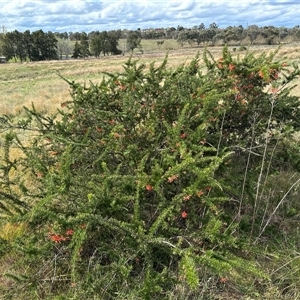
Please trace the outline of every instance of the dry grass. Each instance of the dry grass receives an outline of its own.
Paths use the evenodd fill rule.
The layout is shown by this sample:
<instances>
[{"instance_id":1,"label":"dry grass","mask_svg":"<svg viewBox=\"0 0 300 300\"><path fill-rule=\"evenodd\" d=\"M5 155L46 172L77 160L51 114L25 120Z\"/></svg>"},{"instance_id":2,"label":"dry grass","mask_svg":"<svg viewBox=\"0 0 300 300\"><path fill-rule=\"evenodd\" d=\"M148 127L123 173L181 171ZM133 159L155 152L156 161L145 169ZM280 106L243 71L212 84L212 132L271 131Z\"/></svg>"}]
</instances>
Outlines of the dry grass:
<instances>
[{"instance_id":1,"label":"dry grass","mask_svg":"<svg viewBox=\"0 0 300 300\"><path fill-rule=\"evenodd\" d=\"M31 106L32 102L39 111L51 113L55 112L62 102L70 99L68 84L59 77L58 73L69 80L88 84L91 81L96 83L102 80L103 72L121 72L124 64L129 57L129 54L124 56L110 56L97 59L59 61L36 62L30 63L13 63L1 65L0 82L0 110L2 114L13 115L21 113L24 106ZM199 52L201 58L203 51L203 47L196 47L192 48L188 46L181 48L176 42L167 40L159 50L155 41L143 41L144 55L137 52L133 54L134 58L138 59L143 63L148 64L153 61L162 62L168 52L168 63L170 67L175 67L182 63L190 61ZM300 45L284 45L278 55L289 62L294 61L298 63L300 59ZM265 50L267 52L276 50L276 46L255 46L251 50L258 54ZM222 51L222 47L213 47L209 49L215 57L219 57ZM295 95L300 95L300 85L294 91ZM237 54L243 54L243 52L236 51Z\"/></svg>"},{"instance_id":2,"label":"dry grass","mask_svg":"<svg viewBox=\"0 0 300 300\"><path fill-rule=\"evenodd\" d=\"M70 80L89 83L89 81L96 83L102 80L103 72L108 72L113 73L122 71L122 66L130 56L126 56L113 56L103 57L96 59L57 61L25 63L14 63L1 65L0 84L0 110L2 114L12 115L21 113L23 106L31 106L32 102L39 111L51 113L55 112L57 107L63 102L70 99L68 84L61 79L58 74ZM134 53L134 57L147 64L153 61L161 62L168 52L168 63L171 68L190 60L199 52L201 57L203 50L202 46L193 48L189 47L179 48L179 44L166 40L159 51L155 41L143 41L144 54ZM287 46L280 49L279 56L289 61L294 61L298 62L300 58L300 45ZM274 51L274 46L254 47L251 50L259 54L263 51ZM222 47L214 47L209 49L215 57L221 56ZM300 96L300 87L293 92Z\"/></svg>"}]
</instances>

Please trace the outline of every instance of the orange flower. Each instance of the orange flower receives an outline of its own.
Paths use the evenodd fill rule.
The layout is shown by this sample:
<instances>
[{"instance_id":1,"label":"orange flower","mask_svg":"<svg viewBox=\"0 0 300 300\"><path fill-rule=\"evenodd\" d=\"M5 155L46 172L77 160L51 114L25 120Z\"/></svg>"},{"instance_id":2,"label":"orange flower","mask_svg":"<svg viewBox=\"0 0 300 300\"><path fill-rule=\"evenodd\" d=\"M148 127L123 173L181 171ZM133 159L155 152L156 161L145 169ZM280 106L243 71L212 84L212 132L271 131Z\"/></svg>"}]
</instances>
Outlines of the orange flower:
<instances>
[{"instance_id":1,"label":"orange flower","mask_svg":"<svg viewBox=\"0 0 300 300\"><path fill-rule=\"evenodd\" d=\"M258 73L258 75L262 78L264 78L264 75L261 69Z\"/></svg>"},{"instance_id":2,"label":"orange flower","mask_svg":"<svg viewBox=\"0 0 300 300\"><path fill-rule=\"evenodd\" d=\"M152 186L148 184L149 185L145 185L147 186L145 187L147 191L152 191L153 189L153 187Z\"/></svg>"},{"instance_id":3,"label":"orange flower","mask_svg":"<svg viewBox=\"0 0 300 300\"><path fill-rule=\"evenodd\" d=\"M55 234L51 234L53 235L50 235L51 242L52 241L56 243L60 243L61 241L65 241L66 239L64 236Z\"/></svg>"},{"instance_id":4,"label":"orange flower","mask_svg":"<svg viewBox=\"0 0 300 300\"><path fill-rule=\"evenodd\" d=\"M200 190L197 194L198 197L200 197L204 194L203 190Z\"/></svg>"},{"instance_id":5,"label":"orange flower","mask_svg":"<svg viewBox=\"0 0 300 300\"><path fill-rule=\"evenodd\" d=\"M184 219L188 217L188 215L186 211L183 211L181 214L182 218L184 218Z\"/></svg>"},{"instance_id":6,"label":"orange flower","mask_svg":"<svg viewBox=\"0 0 300 300\"><path fill-rule=\"evenodd\" d=\"M42 178L43 177L43 173L41 172L37 172L36 174L38 178Z\"/></svg>"},{"instance_id":7,"label":"orange flower","mask_svg":"<svg viewBox=\"0 0 300 300\"><path fill-rule=\"evenodd\" d=\"M122 136L118 133L115 133L113 134L114 138L120 138Z\"/></svg>"},{"instance_id":8,"label":"orange flower","mask_svg":"<svg viewBox=\"0 0 300 300\"><path fill-rule=\"evenodd\" d=\"M229 70L232 71L235 69L235 65L231 64L229 64Z\"/></svg>"},{"instance_id":9,"label":"orange flower","mask_svg":"<svg viewBox=\"0 0 300 300\"><path fill-rule=\"evenodd\" d=\"M168 182L171 183L175 180L178 179L179 175L173 175L170 177L168 177Z\"/></svg>"},{"instance_id":10,"label":"orange flower","mask_svg":"<svg viewBox=\"0 0 300 300\"><path fill-rule=\"evenodd\" d=\"M188 195L184 197L183 200L186 201L191 200L189 199L193 196L192 195Z\"/></svg>"}]
</instances>

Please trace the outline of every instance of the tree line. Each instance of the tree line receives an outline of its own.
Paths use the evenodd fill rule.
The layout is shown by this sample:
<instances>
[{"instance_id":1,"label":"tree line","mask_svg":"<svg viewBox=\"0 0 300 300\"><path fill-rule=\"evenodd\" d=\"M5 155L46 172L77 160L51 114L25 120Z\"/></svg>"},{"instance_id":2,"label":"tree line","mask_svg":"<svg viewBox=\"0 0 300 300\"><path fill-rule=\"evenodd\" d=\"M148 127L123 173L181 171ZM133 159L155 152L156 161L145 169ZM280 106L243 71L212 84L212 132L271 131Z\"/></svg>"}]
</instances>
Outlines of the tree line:
<instances>
[{"instance_id":1,"label":"tree line","mask_svg":"<svg viewBox=\"0 0 300 300\"><path fill-rule=\"evenodd\" d=\"M237 26L229 26L225 28L220 28L216 23L212 23L207 27L202 23L191 28L186 28L182 26L163 28L157 28L130 30L94 31L88 33L84 32L63 32L63 33L39 30L32 32L28 30L21 32L15 30L11 32L6 32L4 25L0 34L0 54L5 56L9 60L13 59L16 61L35 61L68 58L83 58L91 56L98 57L101 55L116 55L137 49L142 50L141 39L171 39L175 40L182 46L189 44L190 46L213 45L235 45L239 46L244 45L273 45L281 43L288 43L296 41L300 41L300 25L291 28L268 26L259 27L256 25L251 25L245 28L241 25ZM159 41L157 45L159 49L164 41Z\"/></svg>"},{"instance_id":2,"label":"tree line","mask_svg":"<svg viewBox=\"0 0 300 300\"><path fill-rule=\"evenodd\" d=\"M21 32L15 30L11 32L2 32L0 35L0 54L5 56L7 60L24 61L38 61L62 59L64 55L67 59L70 54L72 58L85 58L91 56L99 57L101 55L115 55L123 53L127 51L132 51L136 48L141 48L141 36L135 31L130 32L127 36L126 41L122 50L120 49L119 42L121 36L120 31L94 31L88 34L84 32L78 34L71 38L70 35L58 34L60 33L45 32L42 30L31 32L28 30Z\"/></svg>"}]
</instances>

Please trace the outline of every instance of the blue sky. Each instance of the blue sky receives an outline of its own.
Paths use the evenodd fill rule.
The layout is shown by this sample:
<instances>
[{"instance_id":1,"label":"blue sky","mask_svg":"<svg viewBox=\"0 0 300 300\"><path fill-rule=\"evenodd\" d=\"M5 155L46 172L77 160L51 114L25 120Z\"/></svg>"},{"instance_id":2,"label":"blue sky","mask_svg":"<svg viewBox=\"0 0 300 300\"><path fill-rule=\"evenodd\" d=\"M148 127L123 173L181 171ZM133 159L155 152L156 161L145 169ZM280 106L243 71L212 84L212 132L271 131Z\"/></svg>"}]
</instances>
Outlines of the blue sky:
<instances>
[{"instance_id":1,"label":"blue sky","mask_svg":"<svg viewBox=\"0 0 300 300\"><path fill-rule=\"evenodd\" d=\"M278 27L282 26L293 27L300 24L300 0L295 1L279 0L201 0L195 1L185 0L181 1L173 0L168 1L148 0L141 1L109 0L98 1L92 0L38 0L32 1L14 0L0 1L0 26L4 26L9 31L15 30L24 31L28 29L32 31L42 29L46 31L70 32L81 31L89 32L94 30L133 29L142 28L176 27L179 25L190 28L203 23L207 26L213 22L222 27L243 25L245 29L248 25L266 26L271 25Z\"/></svg>"}]
</instances>

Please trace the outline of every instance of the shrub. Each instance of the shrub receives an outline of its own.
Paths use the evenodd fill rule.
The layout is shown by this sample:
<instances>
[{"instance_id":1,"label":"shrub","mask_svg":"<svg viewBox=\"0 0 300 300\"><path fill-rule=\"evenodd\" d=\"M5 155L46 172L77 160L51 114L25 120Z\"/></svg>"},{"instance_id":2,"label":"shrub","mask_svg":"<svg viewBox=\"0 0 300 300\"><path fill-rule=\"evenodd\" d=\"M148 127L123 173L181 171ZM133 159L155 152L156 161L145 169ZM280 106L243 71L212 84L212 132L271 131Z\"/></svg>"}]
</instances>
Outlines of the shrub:
<instances>
[{"instance_id":1,"label":"shrub","mask_svg":"<svg viewBox=\"0 0 300 300\"><path fill-rule=\"evenodd\" d=\"M270 174L280 171L282 167L278 160L284 156L287 168L294 166L289 161L289 144L285 142L297 128L298 110L297 98L291 97L286 84L299 74L295 65L292 71L280 62L273 62L275 54L256 58L249 52L243 59L233 58L225 46L222 59L216 60L206 50L204 58L207 72L201 72L198 56L188 64L172 70L167 67L167 59L158 67L144 65L129 59L122 74L107 74L100 84L87 86L69 82L73 101L64 103L55 116L44 116L33 109L26 108L27 118L16 122L3 117L2 126L16 131L7 135L7 152L12 142L21 149L25 155L12 162L8 153L3 162L1 184L7 191L1 201L7 212L12 213L17 221L25 223L27 229L23 237L15 242L17 250L25 254L24 261L32 270L23 278L17 278L22 288L34 288L40 296L67 294L70 298L97 297L108 299L125 298L132 294L136 299L165 298L176 283L185 281L191 289L199 289L199 277L208 275L223 278L248 273L263 279L268 277L257 266L243 258L243 243L249 230L256 237L262 234L261 225L265 225L261 210L263 189ZM35 132L30 144L21 142L16 132L21 129ZM22 171L22 179L7 179L12 167ZM10 198L14 199L12 207L7 208ZM20 188L10 189L14 184Z\"/></svg>"}]
</instances>

